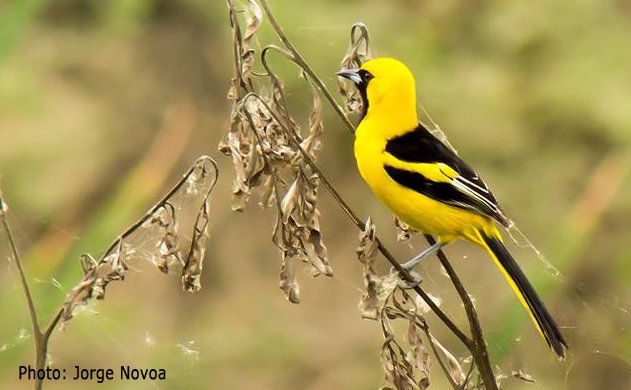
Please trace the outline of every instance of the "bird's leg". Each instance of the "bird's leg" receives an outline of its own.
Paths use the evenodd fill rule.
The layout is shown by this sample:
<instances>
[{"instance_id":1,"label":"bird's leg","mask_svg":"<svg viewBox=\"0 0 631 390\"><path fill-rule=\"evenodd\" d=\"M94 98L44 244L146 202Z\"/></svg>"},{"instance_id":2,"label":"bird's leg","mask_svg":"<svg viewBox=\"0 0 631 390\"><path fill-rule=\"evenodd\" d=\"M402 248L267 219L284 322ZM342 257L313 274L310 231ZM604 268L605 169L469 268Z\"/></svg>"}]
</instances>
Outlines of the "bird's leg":
<instances>
[{"instance_id":1,"label":"bird's leg","mask_svg":"<svg viewBox=\"0 0 631 390\"><path fill-rule=\"evenodd\" d=\"M402 265L402 267L410 271L424 259L429 256L437 252L446 245L445 243L437 242L426 249L410 260Z\"/></svg>"},{"instance_id":2,"label":"bird's leg","mask_svg":"<svg viewBox=\"0 0 631 390\"><path fill-rule=\"evenodd\" d=\"M400 285L404 288L413 288L422 282L422 278L420 274L412 269L421 262L425 258L437 252L447 244L444 243L437 242L429 247L407 262L401 265L404 268L410 273L411 280L407 281L401 280ZM391 269L391 273L395 270Z\"/></svg>"}]
</instances>

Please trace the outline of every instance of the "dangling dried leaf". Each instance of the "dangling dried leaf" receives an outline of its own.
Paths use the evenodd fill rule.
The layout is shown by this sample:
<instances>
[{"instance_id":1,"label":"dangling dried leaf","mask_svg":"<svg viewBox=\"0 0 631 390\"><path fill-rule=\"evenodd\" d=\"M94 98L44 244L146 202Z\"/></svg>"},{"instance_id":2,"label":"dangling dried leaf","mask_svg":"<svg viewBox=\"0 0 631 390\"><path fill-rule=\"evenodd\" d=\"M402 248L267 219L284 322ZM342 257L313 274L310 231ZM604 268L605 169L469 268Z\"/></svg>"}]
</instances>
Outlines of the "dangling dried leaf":
<instances>
[{"instance_id":1,"label":"dangling dried leaf","mask_svg":"<svg viewBox=\"0 0 631 390\"><path fill-rule=\"evenodd\" d=\"M397 241L402 242L409 241L412 231L410 227L406 223L402 221L397 217L395 215L394 219L396 228L397 228Z\"/></svg>"},{"instance_id":2,"label":"dangling dried leaf","mask_svg":"<svg viewBox=\"0 0 631 390\"><path fill-rule=\"evenodd\" d=\"M397 286L386 298L380 311L379 318L385 342L382 347L382 363L386 380L396 389L428 389L430 382L430 359L423 335L430 339L430 333L424 318L418 307L405 290ZM398 341L396 334L392 331L393 323L400 320L406 321L408 330L406 343L410 349L403 348L404 343Z\"/></svg>"},{"instance_id":3,"label":"dangling dried leaf","mask_svg":"<svg viewBox=\"0 0 631 390\"><path fill-rule=\"evenodd\" d=\"M415 315L411 315L408 322L408 343L411 349L406 356L406 360L418 370L420 375L420 380L416 381L421 389L425 389L429 387L430 361L429 353L428 352L424 345L418 325L419 318Z\"/></svg>"},{"instance_id":4,"label":"dangling dried leaf","mask_svg":"<svg viewBox=\"0 0 631 390\"><path fill-rule=\"evenodd\" d=\"M290 250L283 251L282 258L279 287L284 291L288 300L292 303L296 304L300 303L300 292L298 283L296 281L295 273L294 269L296 260L299 260L299 256L294 252Z\"/></svg>"},{"instance_id":5,"label":"dangling dried leaf","mask_svg":"<svg viewBox=\"0 0 631 390\"><path fill-rule=\"evenodd\" d=\"M369 217L364 226L364 230L359 234L359 244L355 251L359 260L363 266L362 272L366 291L362 296L359 303L359 308L362 318L372 319L374 320L378 319L378 315L380 308L378 293L380 283L380 279L376 274L374 267L378 245L376 241L376 229L370 217Z\"/></svg>"},{"instance_id":6,"label":"dangling dried leaf","mask_svg":"<svg viewBox=\"0 0 631 390\"><path fill-rule=\"evenodd\" d=\"M327 260L327 251L322 239L319 221L320 214L316 207L317 198L318 178L314 173L309 176L310 168L306 165L302 165L300 172L285 194L280 203L279 218L276 225L273 237L274 242L284 253L283 258L301 260L309 263L311 267L311 275L316 276L323 274L331 276L333 271ZM284 259L281 275L287 277L289 268ZM288 284L286 280L281 280L281 286L297 286L295 279ZM286 293L291 290L283 288Z\"/></svg>"},{"instance_id":7,"label":"dangling dried leaf","mask_svg":"<svg viewBox=\"0 0 631 390\"><path fill-rule=\"evenodd\" d=\"M430 335L430 341L443 356L447 359L448 371L455 383L462 385L466 379L466 377L461 365L453 354L448 350L432 335Z\"/></svg>"},{"instance_id":8,"label":"dangling dried leaf","mask_svg":"<svg viewBox=\"0 0 631 390\"><path fill-rule=\"evenodd\" d=\"M253 0L248 0L246 26L246 28L241 45L241 73L243 78L246 83L250 83L251 73L255 59L255 51L253 48L253 40L255 36L262 24L263 16L262 8Z\"/></svg>"},{"instance_id":9,"label":"dangling dried leaf","mask_svg":"<svg viewBox=\"0 0 631 390\"><path fill-rule=\"evenodd\" d=\"M208 201L205 201L198 215L189 252L182 270L182 285L184 290L190 293L199 291L201 288L201 284L200 280L203 267L203 261L207 242L209 238L209 224L210 220L209 215L210 206Z\"/></svg>"},{"instance_id":10,"label":"dangling dried leaf","mask_svg":"<svg viewBox=\"0 0 631 390\"><path fill-rule=\"evenodd\" d=\"M265 164L260 149L256 147L256 140L250 125L247 120L240 112L240 98L252 90L252 70L255 59L255 51L253 47L253 41L262 23L263 13L259 5L253 0L249 0L246 9L246 26L244 35L242 36L236 9L232 1L228 2L231 20L231 26L233 33L233 44L235 52L235 72L229 92L228 97L233 103L229 130L220 143L218 148L222 153L232 156L236 176L233 182L233 200L232 209L236 211L243 211L250 198L251 187L265 181L263 175ZM249 104L255 104L251 99Z\"/></svg>"},{"instance_id":11,"label":"dangling dried leaf","mask_svg":"<svg viewBox=\"0 0 631 390\"><path fill-rule=\"evenodd\" d=\"M363 62L369 60L372 56L370 50L370 38L366 26L361 22L353 25L351 29L351 35L350 46L341 63L342 68L359 68ZM361 113L363 104L359 91L354 87L349 87L347 82L338 77L338 88L339 92L344 98L346 111L352 113Z\"/></svg>"},{"instance_id":12,"label":"dangling dried leaf","mask_svg":"<svg viewBox=\"0 0 631 390\"><path fill-rule=\"evenodd\" d=\"M374 268L378 246L376 239L376 229L372 221L369 217L365 224L364 229L359 235L359 243L355 251L359 260L362 264L362 274L366 291L360 299L358 306L362 318L377 320L383 305L383 301L390 295L397 285L397 278L396 274L392 274L382 277L378 276Z\"/></svg>"},{"instance_id":13,"label":"dangling dried leaf","mask_svg":"<svg viewBox=\"0 0 631 390\"><path fill-rule=\"evenodd\" d=\"M311 90L313 98L313 108L309 118L309 134L301 143L302 148L313 157L315 157L315 152L319 150L321 145L320 138L323 132L322 112L323 108L319 92L315 85L310 81Z\"/></svg>"},{"instance_id":14,"label":"dangling dried leaf","mask_svg":"<svg viewBox=\"0 0 631 390\"><path fill-rule=\"evenodd\" d=\"M365 223L363 231L360 232L359 237L359 244L355 251L360 262L370 268L370 272L374 273L372 267L376 258L376 254L378 249L378 245L376 241L376 228L370 216Z\"/></svg>"},{"instance_id":15,"label":"dangling dried leaf","mask_svg":"<svg viewBox=\"0 0 631 390\"><path fill-rule=\"evenodd\" d=\"M152 216L149 222L162 231L161 237L156 244L159 256L156 259L156 265L161 272L168 273L169 265L173 263L183 263L182 256L179 249L178 238L178 225L174 206L167 201Z\"/></svg>"},{"instance_id":16,"label":"dangling dried leaf","mask_svg":"<svg viewBox=\"0 0 631 390\"><path fill-rule=\"evenodd\" d=\"M413 366L407 362L405 358L405 352L398 343L393 340L386 340L382 347L381 355L382 367L383 367L386 381L394 385L397 390L406 390L410 389L416 390L420 389L419 385L415 382L413 375Z\"/></svg>"}]
</instances>

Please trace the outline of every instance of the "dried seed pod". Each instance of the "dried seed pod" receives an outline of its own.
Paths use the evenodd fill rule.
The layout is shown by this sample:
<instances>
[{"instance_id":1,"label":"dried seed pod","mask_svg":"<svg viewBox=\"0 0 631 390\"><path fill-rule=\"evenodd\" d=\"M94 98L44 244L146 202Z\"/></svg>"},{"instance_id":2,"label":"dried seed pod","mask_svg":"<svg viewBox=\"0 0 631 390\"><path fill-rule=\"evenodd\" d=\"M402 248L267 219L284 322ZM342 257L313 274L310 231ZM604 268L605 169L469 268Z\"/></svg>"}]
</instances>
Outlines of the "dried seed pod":
<instances>
[{"instance_id":1,"label":"dried seed pod","mask_svg":"<svg viewBox=\"0 0 631 390\"><path fill-rule=\"evenodd\" d=\"M292 303L296 304L300 302L300 290L295 275L295 262L299 259L299 255L294 250L289 249L282 252L282 258L279 282L279 286L285 293L288 300Z\"/></svg>"},{"instance_id":2,"label":"dried seed pod","mask_svg":"<svg viewBox=\"0 0 631 390\"><path fill-rule=\"evenodd\" d=\"M358 246L355 250L358 259L362 264L362 274L366 291L360 299L358 306L362 318L377 320L385 299L390 295L397 285L397 275L393 274L382 277L378 276L374 268L378 246L376 239L376 229L371 219L369 217L365 224L364 230L360 233Z\"/></svg>"},{"instance_id":3,"label":"dried seed pod","mask_svg":"<svg viewBox=\"0 0 631 390\"><path fill-rule=\"evenodd\" d=\"M408 327L408 343L411 349L406 356L406 360L418 370L420 378L417 382L420 388L424 389L429 387L430 361L429 353L428 352L424 345L423 339L421 336L421 330L418 324L418 320L424 322L423 318L417 317L415 313L409 316Z\"/></svg>"},{"instance_id":4,"label":"dried seed pod","mask_svg":"<svg viewBox=\"0 0 631 390\"><path fill-rule=\"evenodd\" d=\"M65 323L72 318L75 310L78 306L85 305L93 295L93 288L96 281L96 268L93 268L87 271L83 279L67 293L66 298L62 306L62 323Z\"/></svg>"},{"instance_id":5,"label":"dried seed pod","mask_svg":"<svg viewBox=\"0 0 631 390\"><path fill-rule=\"evenodd\" d=\"M175 208L171 203L165 202L154 214L151 220L162 232L160 239L157 241L156 246L159 255L156 259L156 265L161 272L168 273L170 264L177 263L183 263L182 257L179 249L178 236L178 226Z\"/></svg>"},{"instance_id":6,"label":"dried seed pod","mask_svg":"<svg viewBox=\"0 0 631 390\"><path fill-rule=\"evenodd\" d=\"M315 152L319 150L321 146L321 137L324 128L322 120L322 109L323 111L322 101L319 92L313 82L309 82L310 85L313 99L313 107L309 117L309 134L300 144L301 148L311 155L311 157L315 157Z\"/></svg>"},{"instance_id":7,"label":"dried seed pod","mask_svg":"<svg viewBox=\"0 0 631 390\"><path fill-rule=\"evenodd\" d=\"M397 286L386 298L379 313L379 318L384 338L381 355L385 378L396 389L428 389L430 382L430 358L425 343L425 339L433 340L438 343L431 335L420 308L404 289ZM393 323L400 320L406 321L408 330L405 343L399 342L393 330Z\"/></svg>"},{"instance_id":8,"label":"dried seed pod","mask_svg":"<svg viewBox=\"0 0 631 390\"><path fill-rule=\"evenodd\" d=\"M210 206L208 201L205 201L198 215L189 252L182 271L182 281L183 289L188 292L198 292L201 288L200 278L203 267L203 261L207 243L209 236L209 229L210 221L209 214Z\"/></svg>"},{"instance_id":9,"label":"dried seed pod","mask_svg":"<svg viewBox=\"0 0 631 390\"><path fill-rule=\"evenodd\" d=\"M259 5L253 0L248 0L248 5L246 8L246 29L241 44L241 58L242 62L241 69L241 74L245 82L249 83L250 78L255 59L255 51L253 48L253 41L262 24L263 18L263 12Z\"/></svg>"},{"instance_id":10,"label":"dried seed pod","mask_svg":"<svg viewBox=\"0 0 631 390\"><path fill-rule=\"evenodd\" d=\"M463 385L467 378L463 370L461 365L456 357L448 350L432 335L428 331L430 341L439 353L447 359L448 367L448 372L456 384Z\"/></svg>"}]
</instances>

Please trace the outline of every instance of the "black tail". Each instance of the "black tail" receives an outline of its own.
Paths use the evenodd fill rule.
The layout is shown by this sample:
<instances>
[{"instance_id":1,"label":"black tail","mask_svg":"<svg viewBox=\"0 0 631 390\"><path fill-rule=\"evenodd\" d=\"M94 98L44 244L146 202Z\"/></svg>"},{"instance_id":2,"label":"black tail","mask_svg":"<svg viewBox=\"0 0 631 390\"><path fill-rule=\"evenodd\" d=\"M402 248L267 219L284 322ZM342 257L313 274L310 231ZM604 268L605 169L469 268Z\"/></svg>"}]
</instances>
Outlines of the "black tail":
<instances>
[{"instance_id":1,"label":"black tail","mask_svg":"<svg viewBox=\"0 0 631 390\"><path fill-rule=\"evenodd\" d=\"M488 237L482 233L482 235L489 251L511 285L513 289L524 306L527 310L538 329L548 344L560 359L564 358L567 345L555 322L538 296L534 289L517 263L499 239L494 237Z\"/></svg>"}]
</instances>

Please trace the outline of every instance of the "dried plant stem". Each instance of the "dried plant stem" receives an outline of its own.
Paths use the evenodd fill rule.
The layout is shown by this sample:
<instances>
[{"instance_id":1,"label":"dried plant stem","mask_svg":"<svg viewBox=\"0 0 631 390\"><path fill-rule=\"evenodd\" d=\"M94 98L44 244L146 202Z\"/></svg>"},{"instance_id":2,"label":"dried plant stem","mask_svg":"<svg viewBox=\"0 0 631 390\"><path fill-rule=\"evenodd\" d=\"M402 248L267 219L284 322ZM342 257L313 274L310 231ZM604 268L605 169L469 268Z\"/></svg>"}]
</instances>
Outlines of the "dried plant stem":
<instances>
[{"instance_id":1,"label":"dried plant stem","mask_svg":"<svg viewBox=\"0 0 631 390\"><path fill-rule=\"evenodd\" d=\"M157 203L140 219L126 230L114 241L111 244L102 256L101 260L103 260L119 246L122 241L134 232L156 213L156 211L165 206L173 196L178 191L186 184L188 179L195 169L195 164L185 173L178 183L174 185L166 195ZM207 156L203 156L198 159L199 162L203 160L211 163L216 173L220 172L219 171L215 161L211 158ZM203 200L205 202L207 201L213 188L218 178L218 173L210 186L210 190L206 194Z\"/></svg>"},{"instance_id":2,"label":"dried plant stem","mask_svg":"<svg viewBox=\"0 0 631 390\"><path fill-rule=\"evenodd\" d=\"M477 313L473 304L471 298L442 250L439 250L437 255L442 265L445 269L459 295L465 310L473 340L473 347L474 351L472 355L484 384L486 388L494 390L498 389L494 374L490 363L488 351ZM430 235L425 234L424 237L431 246L437 241Z\"/></svg>"},{"instance_id":3,"label":"dried plant stem","mask_svg":"<svg viewBox=\"0 0 631 390\"><path fill-rule=\"evenodd\" d=\"M0 192L0 217L2 226L7 236L12 255L20 276L20 280L29 311L34 341L35 361L35 369L45 369L49 341L53 331L64 317L65 309L65 303L59 308L42 333L36 311L28 283L11 229L6 219L6 204L2 198L2 194ZM203 199L204 205L206 205L212 190L217 180L218 169L214 160L207 156L202 156L196 162L175 186L139 220L133 225L123 232L109 247L101 258L99 265L111 253L121 246L124 239L136 231L162 207L166 205L173 196L187 184L189 179L200 162L209 162L212 166L216 174ZM37 376L34 385L34 389L41 389L44 381Z\"/></svg>"},{"instance_id":4,"label":"dried plant stem","mask_svg":"<svg viewBox=\"0 0 631 390\"><path fill-rule=\"evenodd\" d=\"M37 314L19 253L9 224L6 219L5 203L0 192L0 218L2 221L2 226L6 234L12 254L13 259L19 274L23 293L27 303L34 342L34 348L36 365L36 369L44 368L47 350L47 344L50 334L48 330L42 334L39 324ZM34 385L34 389L41 389L43 381L38 378Z\"/></svg>"},{"instance_id":5,"label":"dried plant stem","mask_svg":"<svg viewBox=\"0 0 631 390\"><path fill-rule=\"evenodd\" d=\"M429 340L430 348L438 363L449 382L451 386L455 389L461 389L462 387L457 383L455 381L451 374L450 374L448 369L440 356L439 351L438 353L435 343L431 341L433 337L429 331L429 327L426 323L425 326L422 328L428 340ZM466 378L463 383L463 387L466 385L467 381Z\"/></svg>"},{"instance_id":6,"label":"dried plant stem","mask_svg":"<svg viewBox=\"0 0 631 390\"><path fill-rule=\"evenodd\" d=\"M293 45L275 18L267 1L268 0L259 0L266 14L276 33L283 43L291 53L294 58L293 60L302 68L316 85L326 98L330 104L343 121L349 130L354 134L355 127L344 113L343 109L339 106L331 93Z\"/></svg>"}]
</instances>

